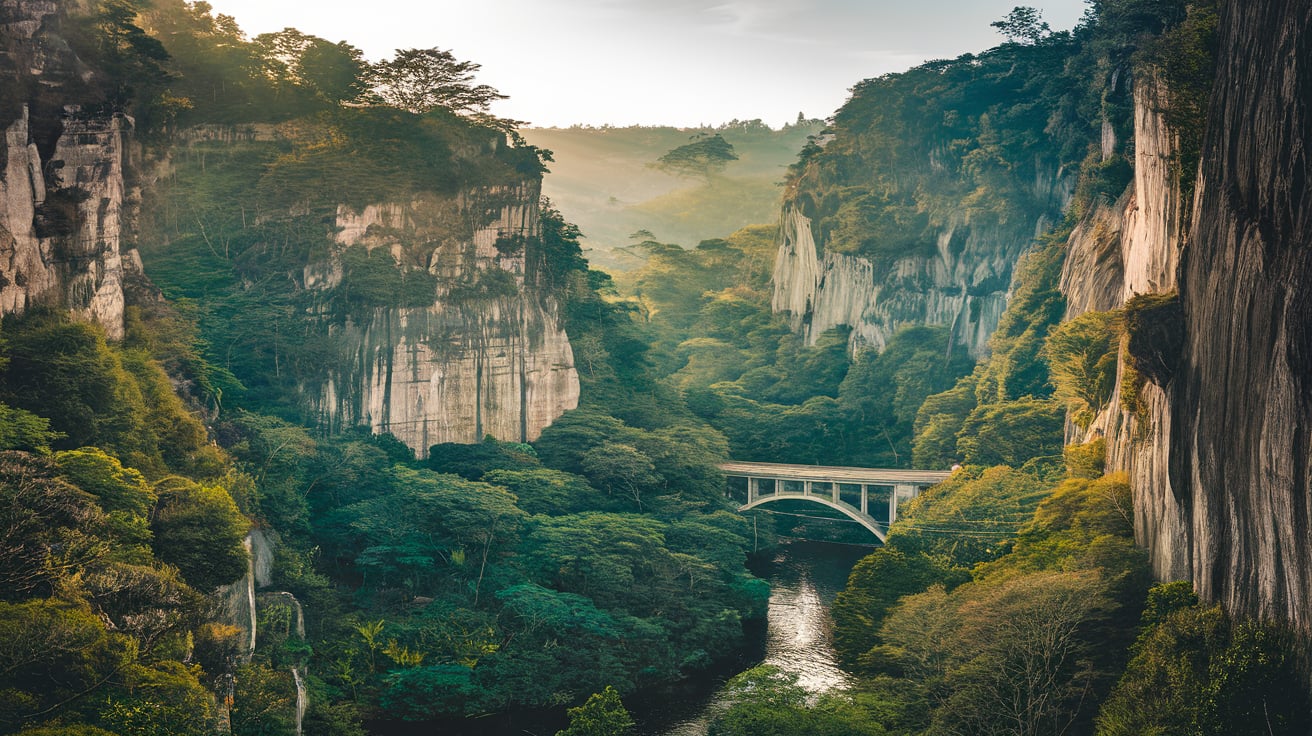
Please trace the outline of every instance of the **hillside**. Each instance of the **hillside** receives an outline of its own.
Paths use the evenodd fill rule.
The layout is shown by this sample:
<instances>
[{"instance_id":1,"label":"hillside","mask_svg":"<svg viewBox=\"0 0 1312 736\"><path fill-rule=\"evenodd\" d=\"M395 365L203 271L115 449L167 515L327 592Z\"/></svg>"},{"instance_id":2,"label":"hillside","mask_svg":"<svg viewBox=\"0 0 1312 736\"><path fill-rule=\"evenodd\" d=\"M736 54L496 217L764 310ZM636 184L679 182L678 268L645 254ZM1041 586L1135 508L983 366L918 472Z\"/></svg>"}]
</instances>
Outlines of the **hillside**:
<instances>
[{"instance_id":1,"label":"hillside","mask_svg":"<svg viewBox=\"0 0 1312 736\"><path fill-rule=\"evenodd\" d=\"M592 264L610 270L629 270L641 262L641 256L625 250L639 241L631 237L644 229L656 240L692 247L703 240L721 236L745 226L774 219L786 170L809 138L823 130L822 121L800 119L796 123L775 131L757 121L733 122L715 127L680 129L664 127L525 129L520 132L530 144L552 151L554 160L544 181L544 192L582 231L585 250ZM732 146L738 158L710 177L678 176L653 167L662 156L700 134L719 134Z\"/></svg>"}]
</instances>

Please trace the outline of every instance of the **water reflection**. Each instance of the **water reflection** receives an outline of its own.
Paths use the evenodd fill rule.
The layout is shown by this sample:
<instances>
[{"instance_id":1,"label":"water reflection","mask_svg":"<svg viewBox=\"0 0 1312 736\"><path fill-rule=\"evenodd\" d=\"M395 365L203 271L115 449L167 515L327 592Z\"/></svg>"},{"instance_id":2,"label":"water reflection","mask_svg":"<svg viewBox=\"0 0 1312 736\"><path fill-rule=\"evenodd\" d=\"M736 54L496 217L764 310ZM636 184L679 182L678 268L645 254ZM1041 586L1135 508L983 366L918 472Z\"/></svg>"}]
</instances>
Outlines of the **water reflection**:
<instances>
[{"instance_id":1,"label":"water reflection","mask_svg":"<svg viewBox=\"0 0 1312 736\"><path fill-rule=\"evenodd\" d=\"M836 595L845 585L847 576L855 562L870 552L870 548L812 542L796 542L782 548L766 568L757 572L772 585L763 658L745 663L743 670L760 663L769 664L798 675L800 685L814 694L845 688L851 684L848 675L838 667L833 647L829 609ZM645 736L705 736L713 719L730 705L721 686L700 697L671 702L640 715L639 731Z\"/></svg>"}]
</instances>

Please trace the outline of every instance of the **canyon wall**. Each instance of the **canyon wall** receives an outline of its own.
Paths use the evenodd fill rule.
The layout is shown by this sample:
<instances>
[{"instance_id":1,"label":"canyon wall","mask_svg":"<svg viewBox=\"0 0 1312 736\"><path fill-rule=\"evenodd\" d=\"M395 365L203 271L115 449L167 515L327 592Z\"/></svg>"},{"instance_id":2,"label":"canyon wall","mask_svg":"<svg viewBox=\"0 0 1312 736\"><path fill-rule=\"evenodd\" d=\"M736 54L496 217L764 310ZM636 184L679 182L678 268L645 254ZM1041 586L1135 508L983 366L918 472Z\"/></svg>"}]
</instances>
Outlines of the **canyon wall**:
<instances>
[{"instance_id":1,"label":"canyon wall","mask_svg":"<svg viewBox=\"0 0 1312 736\"><path fill-rule=\"evenodd\" d=\"M1158 489L1161 502L1176 514L1186 546L1152 545L1149 550L1158 563L1187 569L1201 595L1238 611L1289 621L1304 633L1312 633L1312 265L1312 5L1292 0L1248 0L1224 4L1220 27L1218 68L1203 146L1193 229L1180 264L1180 289L1184 318L1184 351L1171 385L1171 487Z\"/></svg>"},{"instance_id":2,"label":"canyon wall","mask_svg":"<svg viewBox=\"0 0 1312 736\"><path fill-rule=\"evenodd\" d=\"M84 87L91 74L51 27L58 20L58 3L0 1L0 46L6 50L0 61L0 117L4 138L0 146L0 314L20 312L37 305L68 310L76 316L100 324L111 338L122 337L124 326L124 255L120 251L123 211L127 189L124 176L125 136L132 122L122 115L83 112L77 101L91 98Z\"/></svg>"},{"instance_id":3,"label":"canyon wall","mask_svg":"<svg viewBox=\"0 0 1312 736\"><path fill-rule=\"evenodd\" d=\"M409 202L368 205L359 213L346 206L338 207L336 242L345 247L385 248L399 260L412 243L431 243L425 256L427 272L438 277L437 293L428 307L380 308L350 318L336 330L349 359L329 368L325 383L305 387L323 424L337 429L363 423L378 432L390 432L422 454L439 442L479 442L486 434L507 441L531 442L562 413L578 405L579 383L568 338L561 326L559 302L533 282L527 246L540 236L537 182L449 198L419 196ZM331 288L340 277L340 269L332 259L306 267L306 287L321 290ZM488 211L491 201L494 220L479 224L468 238L451 238L447 223L467 221L473 211ZM507 279L495 289L476 288L489 275ZM505 243L524 243L524 248L506 250Z\"/></svg>"},{"instance_id":4,"label":"canyon wall","mask_svg":"<svg viewBox=\"0 0 1312 736\"><path fill-rule=\"evenodd\" d=\"M889 269L880 271L871 260L858 255L822 251L816 242L812 221L797 206L787 205L781 216L780 243L774 267L772 309L787 315L793 327L812 345L824 331L843 325L852 328L851 348L882 350L898 329L917 324L942 325L951 328L952 342L977 358L982 357L1007 305L1013 269L1023 253L1031 247L1034 237L1052 223L1040 215L1018 228L974 228L955 219L936 235L936 248L930 256L917 255L896 260Z\"/></svg>"},{"instance_id":5,"label":"canyon wall","mask_svg":"<svg viewBox=\"0 0 1312 736\"><path fill-rule=\"evenodd\" d=\"M1138 294L1166 294L1177 289L1177 269L1182 247L1181 230L1183 208L1178 160L1179 142L1165 120L1170 94L1156 76L1147 71L1134 82L1134 180L1117 202L1095 201L1069 237L1061 282L1062 293L1067 297L1067 319L1087 312L1119 309ZM1169 474L1171 417L1169 397L1163 387L1128 373L1125 360L1119 360L1112 404L1098 414L1087 430L1069 426L1067 442L1078 443L1102 437L1107 441L1107 470L1129 473L1134 491L1136 542L1157 552L1151 559L1154 575L1161 580L1186 579L1189 570L1180 557L1186 546L1179 509L1173 504ZM1129 381L1140 405L1132 410L1121 405Z\"/></svg>"},{"instance_id":6,"label":"canyon wall","mask_svg":"<svg viewBox=\"0 0 1312 736\"><path fill-rule=\"evenodd\" d=\"M1113 402L1085 433L1073 428L1068 439L1108 438L1108 469L1128 471L1134 488L1137 540L1147 551L1158 579L1191 579L1201 596L1239 613L1287 622L1304 633L1312 632L1312 352L1312 204L1310 146L1312 142L1312 10L1302 3L1261 0L1249 3L1225 3L1221 17L1217 68L1193 203L1183 202L1173 165L1178 146L1164 122L1170 94L1152 79L1139 80L1136 91L1135 183L1117 203L1088 212L1070 239L1063 285L1071 317L1085 311L1119 308L1136 295L1178 291L1183 321L1160 326L1183 344L1177 353L1167 340L1169 372L1150 380L1136 379L1136 412ZM1130 377L1122 360L1115 397ZM1184 210L1191 207L1192 229L1181 235Z\"/></svg>"}]
</instances>

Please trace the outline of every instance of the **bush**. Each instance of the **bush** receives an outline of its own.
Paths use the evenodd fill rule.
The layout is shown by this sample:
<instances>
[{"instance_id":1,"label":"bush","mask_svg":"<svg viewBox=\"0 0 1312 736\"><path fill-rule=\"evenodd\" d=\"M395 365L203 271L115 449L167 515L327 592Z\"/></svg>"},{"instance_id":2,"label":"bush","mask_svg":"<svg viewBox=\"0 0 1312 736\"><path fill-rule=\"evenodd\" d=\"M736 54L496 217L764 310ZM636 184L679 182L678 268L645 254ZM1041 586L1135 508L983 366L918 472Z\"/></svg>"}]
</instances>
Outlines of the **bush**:
<instances>
[{"instance_id":1,"label":"bush","mask_svg":"<svg viewBox=\"0 0 1312 736\"><path fill-rule=\"evenodd\" d=\"M1138 295L1129 300L1124 307L1123 322L1129 364L1137 373L1158 386L1165 388L1173 377L1183 352L1185 336L1183 311L1177 291L1167 293Z\"/></svg>"}]
</instances>

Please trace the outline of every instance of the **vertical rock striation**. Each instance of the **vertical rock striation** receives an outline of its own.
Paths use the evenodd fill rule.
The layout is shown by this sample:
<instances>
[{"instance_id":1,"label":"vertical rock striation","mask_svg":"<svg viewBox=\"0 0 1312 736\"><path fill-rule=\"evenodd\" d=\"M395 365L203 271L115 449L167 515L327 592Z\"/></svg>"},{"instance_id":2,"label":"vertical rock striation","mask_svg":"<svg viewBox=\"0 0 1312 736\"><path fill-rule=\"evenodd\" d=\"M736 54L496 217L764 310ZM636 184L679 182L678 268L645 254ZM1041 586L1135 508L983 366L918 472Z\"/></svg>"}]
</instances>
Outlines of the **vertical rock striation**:
<instances>
[{"instance_id":1,"label":"vertical rock striation","mask_svg":"<svg viewBox=\"0 0 1312 736\"><path fill-rule=\"evenodd\" d=\"M1035 216L1019 227L973 227L957 218L937 233L935 251L929 256L914 255L896 260L889 269L879 270L868 258L824 251L816 242L813 221L791 203L782 212L779 248L774 267L772 306L775 312L787 314L793 327L812 345L823 332L838 326L852 327L852 349L883 349L891 337L903 327L918 324L950 326L953 345L963 346L975 358L982 357L1008 303L1013 269L1036 236L1051 224L1043 215Z\"/></svg>"},{"instance_id":2,"label":"vertical rock striation","mask_svg":"<svg viewBox=\"0 0 1312 736\"><path fill-rule=\"evenodd\" d=\"M1220 27L1219 60L1193 206L1192 231L1183 237L1180 186L1173 167L1178 144L1164 123L1169 93L1151 78L1136 81L1135 183L1115 205L1103 204L1087 214L1070 239L1063 283L1071 315L1119 307L1135 295L1179 291L1183 319L1183 345L1175 372L1139 383L1136 413L1113 404L1075 441L1106 435L1109 468L1129 471L1134 486L1137 540L1148 550L1155 575L1161 579L1190 579L1202 596L1240 613L1287 622L1312 634L1312 337L1312 109L1312 11L1306 4L1275 0L1225 4ZM1116 395L1128 377L1122 365Z\"/></svg>"},{"instance_id":3,"label":"vertical rock striation","mask_svg":"<svg viewBox=\"0 0 1312 736\"><path fill-rule=\"evenodd\" d=\"M1171 429L1172 485L1161 502L1177 511L1187 546L1149 545L1157 564L1188 569L1201 595L1238 611L1290 621L1301 631L1312 633L1312 349L1312 4L1290 0L1248 0L1225 4L1221 20L1219 62L1203 149L1192 233L1181 263L1181 294L1185 325L1185 348L1171 388L1174 410Z\"/></svg>"},{"instance_id":4,"label":"vertical rock striation","mask_svg":"<svg viewBox=\"0 0 1312 736\"><path fill-rule=\"evenodd\" d=\"M1156 76L1146 72L1134 82L1134 180L1116 203L1098 202L1085 214L1069 238L1061 285L1067 299L1068 319L1090 311L1117 309L1137 295L1170 292L1177 288L1177 270L1182 246L1181 229L1182 202L1178 168L1178 141L1167 125L1165 112L1170 95ZM1067 441L1082 442L1101 436L1107 439L1107 469L1129 473L1134 491L1136 538L1142 546L1162 552L1152 558L1154 574L1162 580L1187 578L1189 569L1180 562L1180 552L1186 546L1180 509L1165 500L1171 497L1169 472L1171 411L1167 392L1152 382L1140 382L1126 373L1124 361L1119 361L1114 397L1122 397L1125 382L1134 380L1140 408L1134 412L1115 401L1100 413L1086 431L1071 430Z\"/></svg>"},{"instance_id":5,"label":"vertical rock striation","mask_svg":"<svg viewBox=\"0 0 1312 736\"><path fill-rule=\"evenodd\" d=\"M60 11L56 2L5 0L0 5L0 74L5 80L0 93L0 117L4 138L0 146L0 314L20 312L38 304L67 309L81 318L101 324L111 338L122 337L124 326L123 264L120 252L124 198L124 137L131 124L124 116L86 115L69 102L77 99L79 87L90 75L58 35L48 30Z\"/></svg>"},{"instance_id":6,"label":"vertical rock striation","mask_svg":"<svg viewBox=\"0 0 1312 736\"><path fill-rule=\"evenodd\" d=\"M529 442L562 413L577 406L580 388L570 344L561 324L558 302L535 281L533 244L539 235L538 186L528 184L467 193L455 199L425 195L408 202L369 205L359 212L340 206L337 216L337 242L344 247L384 248L399 262L418 259L423 268L438 279L434 302L423 307L374 309L367 315L351 317L336 332L349 360L330 369L324 385L305 387L323 424L335 428L365 423L377 432L390 432L422 454L433 444L445 442L475 443L487 435L508 441ZM307 268L305 283L311 289L330 289L340 278L340 265L334 260Z\"/></svg>"}]
</instances>

